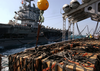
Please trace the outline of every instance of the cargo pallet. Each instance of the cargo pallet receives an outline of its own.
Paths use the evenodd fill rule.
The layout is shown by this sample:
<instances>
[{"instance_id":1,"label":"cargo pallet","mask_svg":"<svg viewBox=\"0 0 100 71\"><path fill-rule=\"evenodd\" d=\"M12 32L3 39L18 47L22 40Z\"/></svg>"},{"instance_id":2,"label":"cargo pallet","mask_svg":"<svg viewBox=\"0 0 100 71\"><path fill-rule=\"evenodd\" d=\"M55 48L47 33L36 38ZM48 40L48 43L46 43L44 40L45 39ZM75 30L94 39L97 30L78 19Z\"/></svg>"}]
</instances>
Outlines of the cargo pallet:
<instances>
[{"instance_id":1,"label":"cargo pallet","mask_svg":"<svg viewBox=\"0 0 100 71\"><path fill-rule=\"evenodd\" d=\"M36 51L35 48L31 48L26 50L22 52L11 55L9 55L9 71L100 71L100 40L88 39L77 39L75 40L65 41L52 44L39 46Z\"/></svg>"}]
</instances>

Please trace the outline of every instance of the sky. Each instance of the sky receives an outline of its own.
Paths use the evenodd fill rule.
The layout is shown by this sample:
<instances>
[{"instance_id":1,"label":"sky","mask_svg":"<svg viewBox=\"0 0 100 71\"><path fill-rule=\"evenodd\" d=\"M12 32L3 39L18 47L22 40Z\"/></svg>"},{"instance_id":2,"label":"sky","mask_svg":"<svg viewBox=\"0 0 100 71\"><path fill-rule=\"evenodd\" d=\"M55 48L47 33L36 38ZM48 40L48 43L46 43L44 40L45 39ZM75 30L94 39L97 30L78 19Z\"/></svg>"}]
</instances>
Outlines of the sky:
<instances>
[{"instance_id":1,"label":"sky","mask_svg":"<svg viewBox=\"0 0 100 71\"><path fill-rule=\"evenodd\" d=\"M63 23L62 14L60 13L64 13L63 12L62 8L64 4L70 4L70 1L72 0L48 0L49 4L49 8L45 11L43 17L44 15L45 21L44 19L44 23L42 23L42 25L47 26L52 28L53 27L54 28L63 29ZM8 20L13 20L13 18L15 14L14 12L19 10L19 7L23 5L21 5L21 0L1 0L0 3L0 23L2 23L6 24L10 21ZM96 23L98 22L94 21L93 21L89 18L80 22L78 22L79 27L80 31L84 29L83 28L87 25L89 26L89 30L93 29L91 28L95 29ZM76 36L77 35L78 35L76 24L75 25L75 32L74 30ZM86 35L87 32L88 34L87 29L85 29L83 33L81 34ZM66 18L66 29L68 29L68 21ZM33 1L35 2L31 2L34 3L36 6L37 8L37 2L38 0ZM82 3L82 0L77 0L81 3ZM91 34L93 33L92 31ZM100 27L100 24L99 25Z\"/></svg>"}]
</instances>

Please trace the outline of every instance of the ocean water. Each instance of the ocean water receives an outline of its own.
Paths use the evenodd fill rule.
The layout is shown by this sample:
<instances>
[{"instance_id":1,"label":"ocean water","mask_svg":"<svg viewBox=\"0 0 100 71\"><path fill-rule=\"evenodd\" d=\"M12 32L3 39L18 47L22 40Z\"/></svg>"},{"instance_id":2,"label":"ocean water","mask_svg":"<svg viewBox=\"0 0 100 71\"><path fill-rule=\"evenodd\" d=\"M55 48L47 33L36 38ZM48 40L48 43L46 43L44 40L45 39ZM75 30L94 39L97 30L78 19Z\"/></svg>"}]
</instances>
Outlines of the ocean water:
<instances>
[{"instance_id":1,"label":"ocean water","mask_svg":"<svg viewBox=\"0 0 100 71\"><path fill-rule=\"evenodd\" d=\"M74 39L83 38L87 36L86 35L78 36L80 35L74 35ZM72 38L73 38L73 35L69 36ZM84 37L82 37L82 36L83 36Z\"/></svg>"},{"instance_id":2,"label":"ocean water","mask_svg":"<svg viewBox=\"0 0 100 71\"><path fill-rule=\"evenodd\" d=\"M25 45L12 46L5 47L8 49L4 49L4 47L0 47L0 54L5 55L9 55L23 51L28 48L32 48L35 47L36 44L30 44L32 45L28 44L23 44ZM73 39L81 38L83 37L75 35L75 38ZM54 42L48 42L47 44L56 43ZM44 44L39 44L38 46L42 45L46 45ZM82 36L85 37L85 36L86 35ZM72 35L71 38L73 37ZM10 48L12 49L9 49Z\"/></svg>"},{"instance_id":3,"label":"ocean water","mask_svg":"<svg viewBox=\"0 0 100 71\"><path fill-rule=\"evenodd\" d=\"M9 46L5 48L4 47L0 47L0 54L4 55L8 55L7 56L12 54L20 52L26 50L24 49L35 47L35 44L32 45L28 44L29 45L25 44L23 45L11 46ZM38 46L39 46L39 45L38 44ZM10 48L10 49L9 50L9 48Z\"/></svg>"},{"instance_id":4,"label":"ocean water","mask_svg":"<svg viewBox=\"0 0 100 71\"><path fill-rule=\"evenodd\" d=\"M31 48L33 48L37 45L35 44L26 44L22 45L14 46L10 46L6 47L6 50L5 47L1 47L0 48L0 54L4 55L8 55L6 56L13 54L23 51L26 49ZM56 42L49 42L45 44L38 44L37 46L49 44L54 43ZM10 48L10 49L9 50L9 48Z\"/></svg>"}]
</instances>

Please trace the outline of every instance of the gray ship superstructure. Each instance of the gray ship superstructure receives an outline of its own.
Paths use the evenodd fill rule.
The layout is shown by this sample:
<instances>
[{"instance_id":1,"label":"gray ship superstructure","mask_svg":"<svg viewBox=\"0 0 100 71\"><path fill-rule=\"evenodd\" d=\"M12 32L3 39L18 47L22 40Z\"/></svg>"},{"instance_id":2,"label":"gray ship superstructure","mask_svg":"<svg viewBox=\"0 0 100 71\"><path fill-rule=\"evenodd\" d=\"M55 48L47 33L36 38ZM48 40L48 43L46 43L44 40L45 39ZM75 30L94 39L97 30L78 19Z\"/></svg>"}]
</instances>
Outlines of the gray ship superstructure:
<instances>
[{"instance_id":1,"label":"gray ship superstructure","mask_svg":"<svg viewBox=\"0 0 100 71\"><path fill-rule=\"evenodd\" d=\"M23 44L32 43L36 43L36 40L38 27L40 12L40 10L38 8L37 9L33 3L33 6L31 6L31 1L34 1L32 0L24 0L22 6L18 12L15 12L15 16L14 19L15 19L14 21L10 20L8 24L4 24L0 23L0 46L4 46L15 45ZM56 41L60 41L62 40L61 36L62 38L62 30L58 29L54 29L52 28L46 27L42 25L41 28L39 37L39 41L37 42L42 43L46 43L50 40L51 42L51 40ZM21 24L17 23L18 20L22 21L21 22ZM67 34L67 29L66 32L66 37L68 33Z\"/></svg>"}]
</instances>

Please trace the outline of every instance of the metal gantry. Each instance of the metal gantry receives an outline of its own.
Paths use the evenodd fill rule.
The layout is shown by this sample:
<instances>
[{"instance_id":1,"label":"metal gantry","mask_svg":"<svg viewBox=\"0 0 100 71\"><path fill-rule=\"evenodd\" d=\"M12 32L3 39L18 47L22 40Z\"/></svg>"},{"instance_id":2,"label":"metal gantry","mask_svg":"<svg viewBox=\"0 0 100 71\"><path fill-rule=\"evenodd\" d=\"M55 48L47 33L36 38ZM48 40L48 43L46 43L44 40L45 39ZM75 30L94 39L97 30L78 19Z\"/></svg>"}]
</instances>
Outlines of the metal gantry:
<instances>
[{"instance_id":1,"label":"metal gantry","mask_svg":"<svg viewBox=\"0 0 100 71\"><path fill-rule=\"evenodd\" d=\"M66 19L67 18L63 17L63 25L62 36L62 40L63 42L66 38Z\"/></svg>"},{"instance_id":2,"label":"metal gantry","mask_svg":"<svg viewBox=\"0 0 100 71\"><path fill-rule=\"evenodd\" d=\"M71 23L72 22L68 21L68 40L72 39L71 38L70 36L71 32L70 34L71 30Z\"/></svg>"},{"instance_id":3,"label":"metal gantry","mask_svg":"<svg viewBox=\"0 0 100 71\"><path fill-rule=\"evenodd\" d=\"M73 24L73 40L74 38L74 22Z\"/></svg>"},{"instance_id":4,"label":"metal gantry","mask_svg":"<svg viewBox=\"0 0 100 71\"><path fill-rule=\"evenodd\" d=\"M74 24L85 19L89 18L90 16L91 20L100 22L100 0L92 0L89 2L81 4L78 8L77 6L77 9L72 9L68 12L66 12L62 14L63 18L63 36L62 37L64 41L65 39L65 32L64 32L66 27L65 26L66 22L65 21L67 17L68 19L68 23L69 21L68 26L68 41L70 39L71 25L72 23L73 25L73 40L74 38ZM65 9L67 10L70 8ZM96 31L95 29L94 33ZM66 7L65 6L65 8L66 8ZM63 7L63 9L64 9L64 8ZM98 24L97 25L98 27ZM97 27L96 26L96 28L97 28ZM81 34L81 33L80 32L80 34Z\"/></svg>"}]
</instances>

